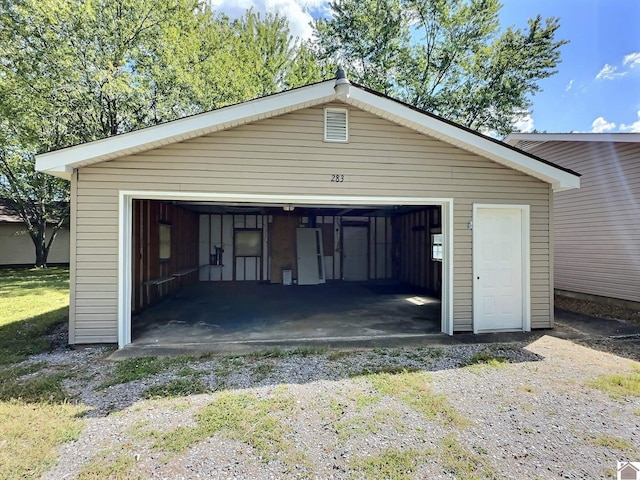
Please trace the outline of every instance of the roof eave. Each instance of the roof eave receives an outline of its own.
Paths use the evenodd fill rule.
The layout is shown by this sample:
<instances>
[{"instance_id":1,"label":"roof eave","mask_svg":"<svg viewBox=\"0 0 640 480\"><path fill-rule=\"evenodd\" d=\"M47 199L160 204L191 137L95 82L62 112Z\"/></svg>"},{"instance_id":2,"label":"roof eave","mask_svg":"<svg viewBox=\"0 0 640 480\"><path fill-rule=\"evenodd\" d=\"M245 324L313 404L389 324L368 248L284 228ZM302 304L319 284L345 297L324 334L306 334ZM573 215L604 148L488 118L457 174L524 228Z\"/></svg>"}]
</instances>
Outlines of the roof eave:
<instances>
[{"instance_id":1,"label":"roof eave","mask_svg":"<svg viewBox=\"0 0 640 480\"><path fill-rule=\"evenodd\" d=\"M74 168L86 166L112 159L141 152L237 126L330 101L338 98L333 88L335 81L331 80L306 87L269 96L162 124L123 134L70 147L36 156L36 170L69 179Z\"/></svg>"},{"instance_id":2,"label":"roof eave","mask_svg":"<svg viewBox=\"0 0 640 480\"><path fill-rule=\"evenodd\" d=\"M515 169L546 182L552 185L554 191L566 190L579 187L580 183L579 176L539 160L524 153L501 144L490 139L410 108L398 102L356 88L351 90L350 95L345 101L347 103L445 142L456 146L464 150L483 156L507 167Z\"/></svg>"}]
</instances>

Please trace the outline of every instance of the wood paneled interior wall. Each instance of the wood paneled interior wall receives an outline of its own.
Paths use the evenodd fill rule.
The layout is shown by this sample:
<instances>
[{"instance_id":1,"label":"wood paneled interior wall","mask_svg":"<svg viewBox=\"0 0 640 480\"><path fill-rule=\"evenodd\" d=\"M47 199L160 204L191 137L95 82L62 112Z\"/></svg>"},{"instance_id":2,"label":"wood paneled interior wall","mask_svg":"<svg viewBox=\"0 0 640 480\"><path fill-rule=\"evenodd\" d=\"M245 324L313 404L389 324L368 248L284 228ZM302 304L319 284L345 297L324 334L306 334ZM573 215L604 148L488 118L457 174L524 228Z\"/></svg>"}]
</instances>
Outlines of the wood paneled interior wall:
<instances>
[{"instance_id":1,"label":"wood paneled interior wall","mask_svg":"<svg viewBox=\"0 0 640 480\"><path fill-rule=\"evenodd\" d=\"M297 279L296 229L306 227L320 228L322 231L325 268L325 279L330 280L338 280L342 278L341 237L341 222L360 222L368 226L369 236L368 246L369 250L369 279L388 279L393 277L393 272L391 255L393 237L390 217L371 217L303 216L294 212L274 215L214 214L200 214L199 251L200 281L224 281L265 280L275 283L282 283L282 270L292 270L292 277ZM240 228L257 228L263 231L262 259L234 257L234 231ZM215 247L223 248L223 259L221 265L210 265L210 255L215 253Z\"/></svg>"},{"instance_id":2,"label":"wood paneled interior wall","mask_svg":"<svg viewBox=\"0 0 640 480\"><path fill-rule=\"evenodd\" d=\"M261 281L269 278L268 249L268 227L271 216L259 214L201 214L199 220L200 225L199 242L199 262L200 268L199 281ZM236 256L234 252L235 234L236 230L262 230L262 240L261 257L246 257ZM216 248L222 248L222 261L217 265L211 264L211 255L215 254Z\"/></svg>"},{"instance_id":3,"label":"wood paneled interior wall","mask_svg":"<svg viewBox=\"0 0 640 480\"><path fill-rule=\"evenodd\" d=\"M181 286L197 281L197 269L179 277L173 277L174 274L197 268L198 214L168 203L154 200L133 200L133 235L132 266L133 272L132 311L136 312L158 301L165 296L176 291ZM171 251L170 260L160 261L159 225L162 223L171 225ZM152 283L165 279L163 283Z\"/></svg>"},{"instance_id":4,"label":"wood paneled interior wall","mask_svg":"<svg viewBox=\"0 0 640 480\"><path fill-rule=\"evenodd\" d=\"M420 287L430 292L440 294L442 282L442 262L431 260L431 235L435 233L441 233L441 206L432 206L419 211L397 216L393 218L394 238L393 252L396 279Z\"/></svg>"},{"instance_id":5,"label":"wood paneled interior wall","mask_svg":"<svg viewBox=\"0 0 640 480\"><path fill-rule=\"evenodd\" d=\"M271 283L283 283L283 277L282 270L292 270L292 278L297 278L296 234L296 230L300 223L300 217L289 214L283 215L274 215L272 221L269 226L269 237L271 274L270 279ZM329 251L333 251L333 244ZM323 238L325 233L323 229Z\"/></svg>"}]
</instances>

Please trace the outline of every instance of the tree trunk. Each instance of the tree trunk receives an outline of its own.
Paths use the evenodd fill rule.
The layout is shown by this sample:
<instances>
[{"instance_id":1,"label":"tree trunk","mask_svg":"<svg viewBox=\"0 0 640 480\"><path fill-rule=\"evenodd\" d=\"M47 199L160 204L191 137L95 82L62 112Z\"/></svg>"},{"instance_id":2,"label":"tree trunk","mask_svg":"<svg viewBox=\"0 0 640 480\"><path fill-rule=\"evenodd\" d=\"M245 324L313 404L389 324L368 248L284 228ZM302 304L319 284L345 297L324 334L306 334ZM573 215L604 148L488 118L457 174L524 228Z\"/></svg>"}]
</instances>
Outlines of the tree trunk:
<instances>
[{"instance_id":1,"label":"tree trunk","mask_svg":"<svg viewBox=\"0 0 640 480\"><path fill-rule=\"evenodd\" d=\"M37 229L35 233L31 235L35 248L36 258L35 267L40 268L47 268L47 261L49 250L47 242L46 231L46 226L41 224L37 225Z\"/></svg>"}]
</instances>

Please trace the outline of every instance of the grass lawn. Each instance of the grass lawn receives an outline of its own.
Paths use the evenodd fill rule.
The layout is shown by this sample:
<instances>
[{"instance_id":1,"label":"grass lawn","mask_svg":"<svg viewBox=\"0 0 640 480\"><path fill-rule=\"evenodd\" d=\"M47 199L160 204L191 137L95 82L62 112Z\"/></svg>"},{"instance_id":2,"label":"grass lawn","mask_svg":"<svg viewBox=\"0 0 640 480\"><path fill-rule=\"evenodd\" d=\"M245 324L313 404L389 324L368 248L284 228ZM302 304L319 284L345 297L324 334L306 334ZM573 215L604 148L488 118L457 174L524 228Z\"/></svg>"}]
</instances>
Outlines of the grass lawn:
<instances>
[{"instance_id":1,"label":"grass lawn","mask_svg":"<svg viewBox=\"0 0 640 480\"><path fill-rule=\"evenodd\" d=\"M29 355L45 351L50 347L49 342L43 337L61 323L67 321L68 315L69 273L68 268L49 268L45 269L0 269L0 365L6 365L26 359Z\"/></svg>"},{"instance_id":2,"label":"grass lawn","mask_svg":"<svg viewBox=\"0 0 640 480\"><path fill-rule=\"evenodd\" d=\"M50 268L46 269L0 269L0 433L0 478L38 478L56 458L56 448L61 444L79 436L83 422L77 417L83 407L70 403L61 385L64 375L43 373L39 364L16 365L33 354L49 350L50 343L45 336L59 324L67 321L69 276L67 268Z\"/></svg>"}]
</instances>

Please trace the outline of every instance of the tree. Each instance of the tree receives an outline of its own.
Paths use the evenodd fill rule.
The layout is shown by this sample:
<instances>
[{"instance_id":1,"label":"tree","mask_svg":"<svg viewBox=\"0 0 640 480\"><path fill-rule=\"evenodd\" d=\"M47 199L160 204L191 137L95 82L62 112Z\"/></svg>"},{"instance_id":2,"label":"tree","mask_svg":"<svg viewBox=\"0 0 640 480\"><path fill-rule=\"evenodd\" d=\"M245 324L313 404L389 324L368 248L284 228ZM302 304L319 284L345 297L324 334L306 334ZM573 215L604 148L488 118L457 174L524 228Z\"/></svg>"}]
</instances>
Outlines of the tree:
<instances>
[{"instance_id":1,"label":"tree","mask_svg":"<svg viewBox=\"0 0 640 480\"><path fill-rule=\"evenodd\" d=\"M568 41L555 39L559 26L558 18L550 18L543 22L540 16L529 20L525 31L512 27L500 31L498 14L501 6L498 0L338 0L329 4L333 14L328 18L316 20L314 24L315 46L320 57L333 59L349 69L349 75L357 81L420 108L434 113L476 130L505 134L513 130L513 123L530 110L532 96L540 90L539 81L554 74L560 61L560 48Z\"/></svg>"},{"instance_id":2,"label":"tree","mask_svg":"<svg viewBox=\"0 0 640 480\"><path fill-rule=\"evenodd\" d=\"M36 247L36 265L45 266L49 246L55 237L45 238L45 223L53 222L54 228L65 221L68 211L58 207L68 199L68 186L56 179L36 173L32 165L35 154L126 132L275 92L321 75L320 69L310 69L307 48L290 36L287 21L276 15L259 16L251 11L235 22L213 11L209 3L195 0L121 0L114 2L83 0L0 0L0 195L10 198L27 227Z\"/></svg>"}]
</instances>

